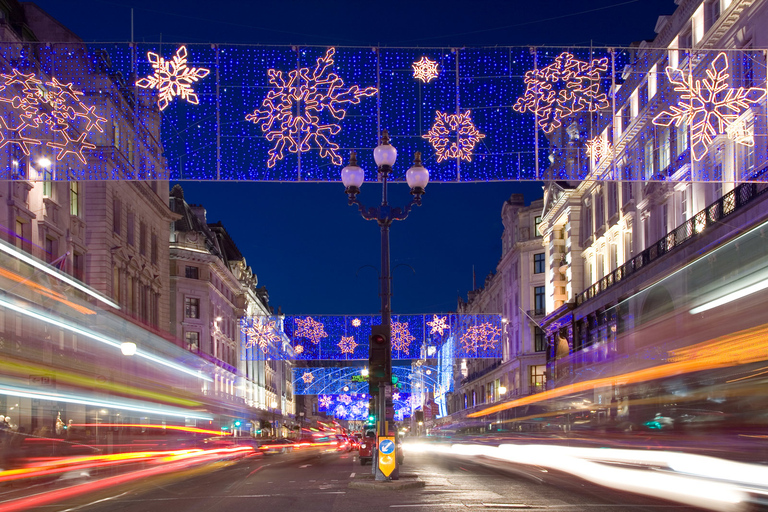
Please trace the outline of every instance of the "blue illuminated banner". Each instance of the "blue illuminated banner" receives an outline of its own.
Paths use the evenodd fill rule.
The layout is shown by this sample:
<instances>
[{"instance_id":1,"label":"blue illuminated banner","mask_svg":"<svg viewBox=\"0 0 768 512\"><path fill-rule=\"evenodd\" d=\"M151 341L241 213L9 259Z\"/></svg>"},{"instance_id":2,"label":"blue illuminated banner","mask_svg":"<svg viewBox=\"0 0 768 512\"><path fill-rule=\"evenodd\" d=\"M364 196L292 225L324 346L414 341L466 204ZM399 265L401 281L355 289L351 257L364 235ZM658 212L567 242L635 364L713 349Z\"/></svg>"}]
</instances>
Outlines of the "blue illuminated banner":
<instances>
[{"instance_id":1,"label":"blue illuminated banner","mask_svg":"<svg viewBox=\"0 0 768 512\"><path fill-rule=\"evenodd\" d=\"M56 179L143 179L257 181L338 181L353 148L369 182L378 179L372 153L384 128L402 155L394 170L394 181L403 181L414 152L420 151L432 182L580 179L668 180L690 167L689 181L725 180L705 163L710 147L719 135L750 148L765 137L763 124L754 122L754 109L766 107L765 74L749 72L762 60L761 50L699 51L646 49L642 51L604 48L385 48L126 43L118 44L25 43L0 45L0 149L14 165L4 166L2 179L36 179L28 162L44 157L55 163L49 171ZM639 161L642 148L633 144L668 134L667 128L691 139L672 152L674 158L651 171ZM765 151L755 151L755 169L765 164Z\"/></svg>"},{"instance_id":2,"label":"blue illuminated banner","mask_svg":"<svg viewBox=\"0 0 768 512\"><path fill-rule=\"evenodd\" d=\"M334 360L341 361L367 360L372 326L381 324L381 317L372 315L288 315L283 317L267 316L240 319L240 333L243 358L260 360L275 359L288 359L302 361ZM434 358L440 348L447 343L455 344L454 355L464 358L500 358L502 353L502 324L500 315L433 314L429 315L393 315L391 319L391 336L392 358L396 360L413 360Z\"/></svg>"},{"instance_id":3,"label":"blue illuminated banner","mask_svg":"<svg viewBox=\"0 0 768 512\"><path fill-rule=\"evenodd\" d=\"M294 392L298 395L336 395L354 393L358 394L369 393L368 380L360 378L363 366L348 366L341 366L303 367L296 367L292 368ZM437 367L417 362L410 364L397 363L393 364L393 376L397 378L398 382L393 391L410 395L417 392L434 392L442 385ZM445 391L451 391L451 384Z\"/></svg>"}]
</instances>

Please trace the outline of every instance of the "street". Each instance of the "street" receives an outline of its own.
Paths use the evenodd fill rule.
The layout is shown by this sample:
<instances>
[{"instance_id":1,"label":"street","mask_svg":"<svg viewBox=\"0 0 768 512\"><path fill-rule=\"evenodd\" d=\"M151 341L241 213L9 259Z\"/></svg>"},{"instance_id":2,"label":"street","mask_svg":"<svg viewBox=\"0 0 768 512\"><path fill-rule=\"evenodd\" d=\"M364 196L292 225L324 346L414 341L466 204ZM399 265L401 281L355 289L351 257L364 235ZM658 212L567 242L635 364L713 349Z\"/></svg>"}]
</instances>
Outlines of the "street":
<instances>
[{"instance_id":1,"label":"street","mask_svg":"<svg viewBox=\"0 0 768 512\"><path fill-rule=\"evenodd\" d=\"M516 466L426 454L407 454L401 474L425 480L425 488L392 491L348 488L351 480L370 477L371 465L361 466L356 453L323 454L295 452L290 454L244 459L234 463L214 463L200 470L144 480L130 487L111 488L100 494L90 494L75 501L42 507L33 510L106 512L125 511L160 512L193 510L198 511L271 510L354 512L385 509L432 510L438 508L445 511L474 509L493 510L528 509L545 509L581 511L598 509L605 512L634 511L698 510L641 496L604 489L568 476L529 466Z\"/></svg>"}]
</instances>

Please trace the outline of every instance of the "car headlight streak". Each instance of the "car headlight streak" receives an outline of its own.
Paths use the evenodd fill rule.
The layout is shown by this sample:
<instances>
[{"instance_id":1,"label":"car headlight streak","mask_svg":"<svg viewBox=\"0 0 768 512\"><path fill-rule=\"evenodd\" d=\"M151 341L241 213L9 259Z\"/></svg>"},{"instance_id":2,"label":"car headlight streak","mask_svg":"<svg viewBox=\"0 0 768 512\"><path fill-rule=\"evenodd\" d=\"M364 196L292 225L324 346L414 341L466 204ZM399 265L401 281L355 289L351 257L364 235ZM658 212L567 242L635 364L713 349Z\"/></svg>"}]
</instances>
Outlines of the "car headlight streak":
<instances>
[{"instance_id":1,"label":"car headlight streak","mask_svg":"<svg viewBox=\"0 0 768 512\"><path fill-rule=\"evenodd\" d=\"M122 342L117 341L69 323L65 322L28 308L21 307L6 300L0 298L0 305L7 308L27 316L41 321L81 335L115 348L121 350ZM167 367L209 382L213 382L212 378L194 369L189 368L155 355L142 349L137 349L134 355Z\"/></svg>"},{"instance_id":2,"label":"car headlight streak","mask_svg":"<svg viewBox=\"0 0 768 512\"><path fill-rule=\"evenodd\" d=\"M59 280L116 309L121 309L119 305L104 295L61 272L47 264L40 261L17 249L6 242L0 240L0 250L21 261Z\"/></svg>"}]
</instances>

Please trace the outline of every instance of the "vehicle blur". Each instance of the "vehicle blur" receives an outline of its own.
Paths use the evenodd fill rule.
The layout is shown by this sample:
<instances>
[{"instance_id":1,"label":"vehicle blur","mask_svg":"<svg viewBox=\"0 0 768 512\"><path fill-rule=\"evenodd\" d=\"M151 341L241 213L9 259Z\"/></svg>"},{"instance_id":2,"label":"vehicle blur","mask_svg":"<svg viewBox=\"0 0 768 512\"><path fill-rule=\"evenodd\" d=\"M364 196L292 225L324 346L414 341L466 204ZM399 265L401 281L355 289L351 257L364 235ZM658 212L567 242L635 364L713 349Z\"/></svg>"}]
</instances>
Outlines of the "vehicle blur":
<instances>
[{"instance_id":1,"label":"vehicle blur","mask_svg":"<svg viewBox=\"0 0 768 512\"><path fill-rule=\"evenodd\" d=\"M361 466L371 463L373 459L373 454L376 447L376 432L372 429L368 429L363 433L358 454Z\"/></svg>"}]
</instances>

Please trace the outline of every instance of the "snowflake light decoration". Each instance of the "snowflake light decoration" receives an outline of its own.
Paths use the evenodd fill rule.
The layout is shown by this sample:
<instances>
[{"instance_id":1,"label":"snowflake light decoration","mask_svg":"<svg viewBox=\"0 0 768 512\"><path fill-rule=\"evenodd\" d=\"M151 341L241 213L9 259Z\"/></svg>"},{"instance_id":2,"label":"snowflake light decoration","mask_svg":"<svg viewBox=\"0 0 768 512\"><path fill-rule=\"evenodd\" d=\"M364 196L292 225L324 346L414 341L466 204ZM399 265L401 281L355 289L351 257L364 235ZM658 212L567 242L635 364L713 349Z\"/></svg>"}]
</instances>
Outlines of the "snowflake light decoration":
<instances>
[{"instance_id":1,"label":"snowflake light decoration","mask_svg":"<svg viewBox=\"0 0 768 512\"><path fill-rule=\"evenodd\" d=\"M425 56L422 56L422 58L412 64L413 70L413 77L427 83L438 76L439 73L438 68L438 63L429 59Z\"/></svg>"},{"instance_id":2,"label":"snowflake light decoration","mask_svg":"<svg viewBox=\"0 0 768 512\"><path fill-rule=\"evenodd\" d=\"M185 46L180 46L172 59L167 61L162 57L152 51L147 53L148 59L154 69L154 74L141 79L136 82L137 86L146 89L157 89L159 93L157 104L161 111L166 108L175 95L195 105L199 103L198 96L191 87L191 84L208 75L211 70L204 68L187 67L187 50Z\"/></svg>"},{"instance_id":3,"label":"snowflake light decoration","mask_svg":"<svg viewBox=\"0 0 768 512\"><path fill-rule=\"evenodd\" d=\"M307 338L311 342L316 345L320 342L321 338L329 337L328 336L324 329L324 324L316 321L310 317L305 318L307 319L297 319L296 322L299 325L294 335L298 338Z\"/></svg>"},{"instance_id":4,"label":"snowflake light decoration","mask_svg":"<svg viewBox=\"0 0 768 512\"><path fill-rule=\"evenodd\" d=\"M343 394L338 397L339 402L340 402L346 405L348 405L352 402L352 398L349 395L345 394Z\"/></svg>"},{"instance_id":5,"label":"snowflake light decoration","mask_svg":"<svg viewBox=\"0 0 768 512\"><path fill-rule=\"evenodd\" d=\"M524 79L526 90L523 97L518 98L513 108L520 113L528 111L536 114L538 126L546 133L550 133L562 125L562 119L584 110L591 111L608 108L609 104L607 95L600 91L600 73L607 71L608 58L593 59L589 62L576 59L570 52L562 52L549 66L526 72Z\"/></svg>"},{"instance_id":6,"label":"snowflake light decoration","mask_svg":"<svg viewBox=\"0 0 768 512\"><path fill-rule=\"evenodd\" d=\"M294 349L295 353L298 354L302 354L304 350L304 347L301 345L297 345Z\"/></svg>"},{"instance_id":7,"label":"snowflake light decoration","mask_svg":"<svg viewBox=\"0 0 768 512\"><path fill-rule=\"evenodd\" d=\"M441 336L443 336L444 331L451 329L447 322L447 317L438 317L437 315L433 315L433 320L430 322L425 322L431 327L430 334L438 334Z\"/></svg>"},{"instance_id":8,"label":"snowflake light decoration","mask_svg":"<svg viewBox=\"0 0 768 512\"><path fill-rule=\"evenodd\" d=\"M734 123L745 109L751 104L757 104L767 95L764 88L729 88L728 60L726 54L721 52L712 62L706 72L706 78L694 81L691 75L686 78L681 70L670 67L666 67L666 74L675 91L682 92L679 103L675 105L670 105L668 110L664 110L654 117L652 122L656 125L669 126L673 123L678 127L687 120L691 128L691 152L693 160L698 161L702 159L716 136L723 133L728 133L729 126ZM751 137L739 137L739 142L749 146L755 145Z\"/></svg>"},{"instance_id":9,"label":"snowflake light decoration","mask_svg":"<svg viewBox=\"0 0 768 512\"><path fill-rule=\"evenodd\" d=\"M269 151L268 167L274 167L277 160L283 159L285 149L293 153L308 152L313 146L319 148L321 158L330 158L335 165L341 165L342 159L338 153L339 145L332 141L330 137L341 132L341 126L335 122L323 123L320 118L324 110L336 121L342 120L346 114L343 104L359 104L361 98L375 95L379 90L374 87L360 88L356 85L345 88L343 80L337 75L329 70L334 64L335 48L329 48L323 57L318 58L314 69L300 68L289 72L287 78L281 70L268 69L269 81L273 86L259 108L247 116L246 120L261 125L262 131L266 133L266 139L275 144Z\"/></svg>"},{"instance_id":10,"label":"snowflake light decoration","mask_svg":"<svg viewBox=\"0 0 768 512\"><path fill-rule=\"evenodd\" d=\"M400 398L400 393L396 392L394 392L392 396L393 396L393 400L399 400Z\"/></svg>"},{"instance_id":11,"label":"snowflake light decoration","mask_svg":"<svg viewBox=\"0 0 768 512\"><path fill-rule=\"evenodd\" d=\"M416 339L412 336L408 328L409 324L406 322L403 323L399 322L392 322L391 327L391 345L392 349L404 352L408 355L410 343Z\"/></svg>"},{"instance_id":12,"label":"snowflake light decoration","mask_svg":"<svg viewBox=\"0 0 768 512\"><path fill-rule=\"evenodd\" d=\"M0 118L1 127L6 133L0 132L0 149L11 144L17 145L26 156L30 156L30 146L43 145L58 149L57 160L61 161L68 153L75 156L84 164L88 163L82 151L96 149L95 145L85 140L94 130L104 133L102 126L107 120L96 113L96 106L87 107L81 100L83 93L74 89L71 83L64 84L54 77L49 81L44 82L35 77L33 73L25 74L14 68L11 74L0 74L0 94L0 102L5 103L18 114L19 124L14 126L9 125L6 118ZM54 139L45 141L33 132L47 127L54 135ZM56 138L61 138L62 142L56 142Z\"/></svg>"},{"instance_id":13,"label":"snowflake light decoration","mask_svg":"<svg viewBox=\"0 0 768 512\"><path fill-rule=\"evenodd\" d=\"M310 372L304 372L302 376L302 379L305 384L311 384L314 380L314 375Z\"/></svg>"},{"instance_id":14,"label":"snowflake light decoration","mask_svg":"<svg viewBox=\"0 0 768 512\"><path fill-rule=\"evenodd\" d=\"M601 136L597 136L585 142L585 146L587 154L596 163L600 162L605 157L609 157L612 153L612 148L609 141Z\"/></svg>"},{"instance_id":15,"label":"snowflake light decoration","mask_svg":"<svg viewBox=\"0 0 768 512\"><path fill-rule=\"evenodd\" d=\"M342 336L340 341L338 345L340 349L343 354L352 354L358 345L355 341L354 337L350 336L348 337Z\"/></svg>"},{"instance_id":16,"label":"snowflake light decoration","mask_svg":"<svg viewBox=\"0 0 768 512\"><path fill-rule=\"evenodd\" d=\"M279 345L281 338L276 332L276 321L266 321L262 322L254 321L253 325L241 328L242 332L246 335L246 339L245 348L249 348L257 346L266 354L270 347Z\"/></svg>"},{"instance_id":17,"label":"snowflake light decoration","mask_svg":"<svg viewBox=\"0 0 768 512\"><path fill-rule=\"evenodd\" d=\"M359 327L361 324L361 320L358 318L354 318L351 323L353 327Z\"/></svg>"},{"instance_id":18,"label":"snowflake light decoration","mask_svg":"<svg viewBox=\"0 0 768 512\"><path fill-rule=\"evenodd\" d=\"M319 402L320 408L324 410L328 408L332 404L333 400L334 399L330 396L326 395L321 395L319 398Z\"/></svg>"},{"instance_id":19,"label":"snowflake light decoration","mask_svg":"<svg viewBox=\"0 0 768 512\"><path fill-rule=\"evenodd\" d=\"M476 145L485 135L481 134L474 125L470 117L470 110L460 114L450 114L437 111L435 123L423 138L428 139L436 151L438 162L451 158L460 159L471 161L472 151Z\"/></svg>"},{"instance_id":20,"label":"snowflake light decoration","mask_svg":"<svg viewBox=\"0 0 768 512\"><path fill-rule=\"evenodd\" d=\"M477 352L478 348L485 350L494 349L496 344L500 339L501 329L497 328L486 322L482 324L470 326L467 330L461 337L460 342L466 352Z\"/></svg>"}]
</instances>

